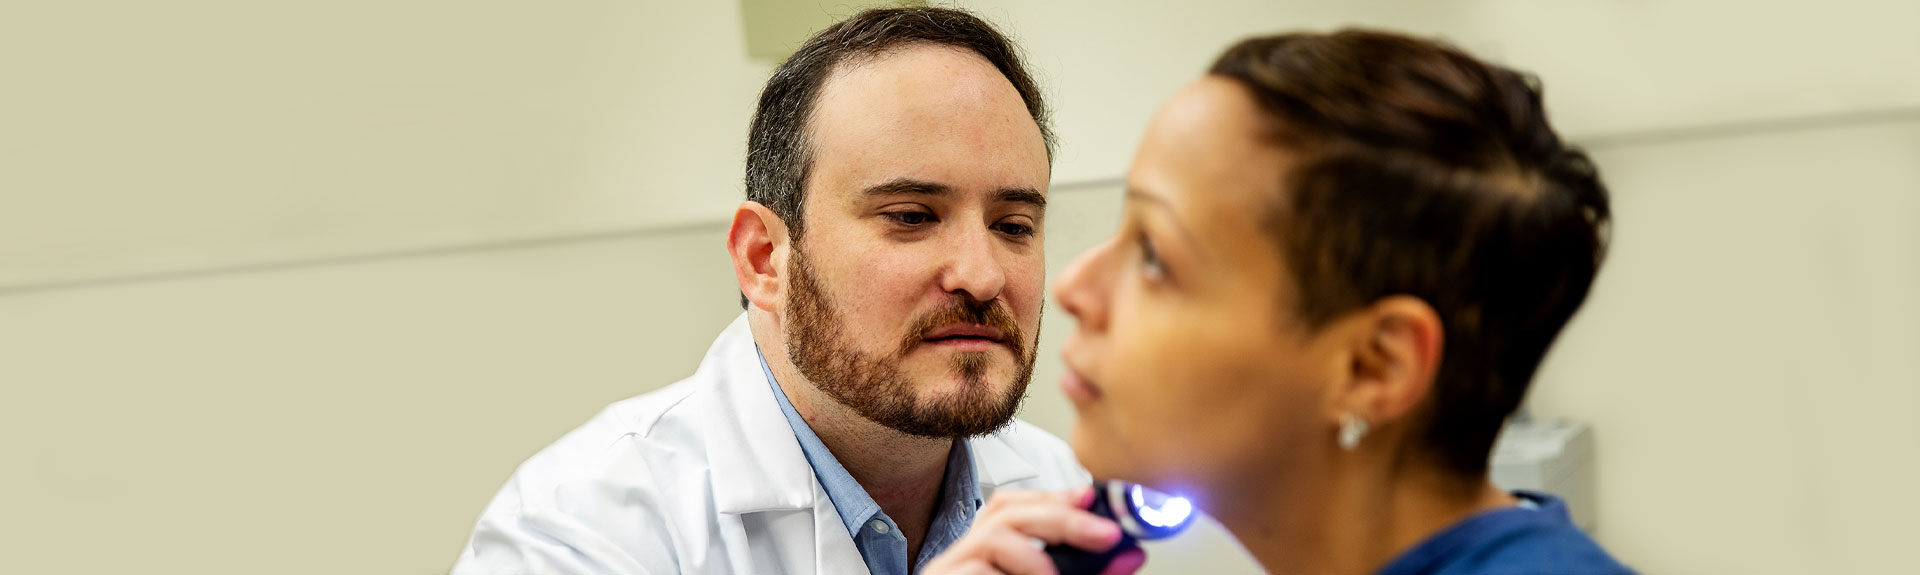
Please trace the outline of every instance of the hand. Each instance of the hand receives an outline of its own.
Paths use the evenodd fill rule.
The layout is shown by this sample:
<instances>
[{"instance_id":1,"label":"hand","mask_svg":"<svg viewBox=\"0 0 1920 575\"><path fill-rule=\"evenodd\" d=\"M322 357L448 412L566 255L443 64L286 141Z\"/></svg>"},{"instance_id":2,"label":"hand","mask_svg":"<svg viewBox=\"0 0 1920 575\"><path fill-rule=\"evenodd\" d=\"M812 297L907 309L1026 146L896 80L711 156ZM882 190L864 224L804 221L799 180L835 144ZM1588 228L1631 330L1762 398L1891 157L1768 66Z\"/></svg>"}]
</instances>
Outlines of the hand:
<instances>
[{"instance_id":1,"label":"hand","mask_svg":"<svg viewBox=\"0 0 1920 575\"><path fill-rule=\"evenodd\" d=\"M927 565L921 573L925 575L1058 575L1054 565L1037 540L1046 544L1067 544L1096 554L1110 549L1122 539L1120 529L1114 522L1086 511L1094 496L1091 486L1082 486L1065 492L1049 492L1008 490L995 492L965 535ZM1145 552L1134 549L1117 556L1102 575L1131 575L1145 563Z\"/></svg>"}]
</instances>

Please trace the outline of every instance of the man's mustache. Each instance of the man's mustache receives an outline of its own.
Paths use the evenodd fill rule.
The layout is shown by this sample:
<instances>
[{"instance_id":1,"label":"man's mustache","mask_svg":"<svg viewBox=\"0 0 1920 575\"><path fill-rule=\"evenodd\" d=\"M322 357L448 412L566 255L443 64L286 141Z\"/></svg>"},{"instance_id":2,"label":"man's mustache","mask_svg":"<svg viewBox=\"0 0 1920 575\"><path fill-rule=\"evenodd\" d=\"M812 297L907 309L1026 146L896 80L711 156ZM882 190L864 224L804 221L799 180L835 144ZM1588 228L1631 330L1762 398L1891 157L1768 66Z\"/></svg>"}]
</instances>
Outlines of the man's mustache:
<instances>
[{"instance_id":1,"label":"man's mustache","mask_svg":"<svg viewBox=\"0 0 1920 575\"><path fill-rule=\"evenodd\" d=\"M935 330L957 324L981 325L996 329L1002 333L1002 344L1014 351L1016 357L1024 360L1026 351L1024 347L1025 340L1024 335L1011 313L999 299L983 302L964 297L956 297L946 306L917 320L907 333L901 348L901 355L909 353L925 342L925 336Z\"/></svg>"}]
</instances>

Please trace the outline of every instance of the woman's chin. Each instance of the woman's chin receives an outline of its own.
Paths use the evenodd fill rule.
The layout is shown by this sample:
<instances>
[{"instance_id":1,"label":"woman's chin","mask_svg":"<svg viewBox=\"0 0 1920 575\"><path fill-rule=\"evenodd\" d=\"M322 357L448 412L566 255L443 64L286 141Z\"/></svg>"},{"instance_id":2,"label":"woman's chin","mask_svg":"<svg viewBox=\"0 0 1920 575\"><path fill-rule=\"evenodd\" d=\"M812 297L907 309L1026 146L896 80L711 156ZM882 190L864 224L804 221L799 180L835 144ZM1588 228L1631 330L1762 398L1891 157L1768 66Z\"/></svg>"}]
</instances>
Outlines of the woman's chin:
<instances>
[{"instance_id":1,"label":"woman's chin","mask_svg":"<svg viewBox=\"0 0 1920 575\"><path fill-rule=\"evenodd\" d=\"M1069 444L1082 465L1094 478L1107 479L1123 478L1130 470L1123 453L1118 453L1109 432L1091 428L1083 418L1076 424L1069 440Z\"/></svg>"}]
</instances>

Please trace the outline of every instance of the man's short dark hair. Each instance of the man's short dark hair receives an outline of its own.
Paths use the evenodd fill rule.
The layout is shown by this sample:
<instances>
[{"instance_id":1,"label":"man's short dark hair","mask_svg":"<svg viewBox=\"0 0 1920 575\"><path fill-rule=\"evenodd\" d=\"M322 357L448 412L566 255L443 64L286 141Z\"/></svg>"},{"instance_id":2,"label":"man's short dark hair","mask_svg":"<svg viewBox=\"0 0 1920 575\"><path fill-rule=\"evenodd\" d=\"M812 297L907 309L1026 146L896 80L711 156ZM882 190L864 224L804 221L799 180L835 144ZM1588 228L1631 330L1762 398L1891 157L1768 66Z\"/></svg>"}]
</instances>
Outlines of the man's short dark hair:
<instances>
[{"instance_id":1,"label":"man's short dark hair","mask_svg":"<svg viewBox=\"0 0 1920 575\"><path fill-rule=\"evenodd\" d=\"M1516 409L1551 342L1583 302L1605 255L1610 214L1608 194L1587 154L1565 145L1547 122L1537 82L1527 75L1483 62L1444 44L1385 32L1348 30L1327 34L1292 34L1248 39L1226 50L1209 72L1244 84L1270 118L1275 141L1299 158L1281 177L1287 188L1270 211L1269 222L1299 296L1295 310L1310 330L1389 295L1411 295L1427 302L1441 317L1445 342L1429 409L1416 418L1419 447L1445 469L1472 477L1485 474L1492 445L1504 421Z\"/></svg>"},{"instance_id":2,"label":"man's short dark hair","mask_svg":"<svg viewBox=\"0 0 1920 575\"><path fill-rule=\"evenodd\" d=\"M918 45L936 45L965 49L980 55L999 70L1018 92L1041 133L1051 159L1053 144L1046 107L1037 86L1024 67L1016 46L987 22L963 10L933 7L905 7L866 10L827 28L809 39L773 72L761 95L749 133L745 183L747 199L764 205L783 220L795 240L803 234L802 207L812 160L808 142L809 118L825 82L842 63L884 55L893 50Z\"/></svg>"}]
</instances>

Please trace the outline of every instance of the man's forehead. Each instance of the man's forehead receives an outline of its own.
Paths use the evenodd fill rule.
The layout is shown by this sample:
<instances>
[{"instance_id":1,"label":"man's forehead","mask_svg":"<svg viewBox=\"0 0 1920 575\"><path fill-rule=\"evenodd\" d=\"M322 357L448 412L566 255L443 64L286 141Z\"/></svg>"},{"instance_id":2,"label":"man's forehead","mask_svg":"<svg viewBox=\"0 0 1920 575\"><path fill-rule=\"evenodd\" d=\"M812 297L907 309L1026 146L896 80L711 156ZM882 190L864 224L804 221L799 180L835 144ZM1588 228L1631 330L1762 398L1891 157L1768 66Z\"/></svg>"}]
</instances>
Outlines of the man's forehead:
<instances>
[{"instance_id":1,"label":"man's forehead","mask_svg":"<svg viewBox=\"0 0 1920 575\"><path fill-rule=\"evenodd\" d=\"M828 178L833 189L856 189L904 178L938 183L962 190L1012 188L1044 189L1049 169L1044 140L1014 86L986 59L968 50L934 45L906 47L838 69L828 80L808 122L813 179Z\"/></svg>"},{"instance_id":2,"label":"man's forehead","mask_svg":"<svg viewBox=\"0 0 1920 575\"><path fill-rule=\"evenodd\" d=\"M897 99L904 96L933 97L950 101L966 98L982 98L994 95L1003 88L1018 99L1018 92L993 64L980 54L965 48L923 42L896 47L879 53L850 57L835 67L822 82L820 96L816 105L850 97L881 96L873 99Z\"/></svg>"}]
</instances>

